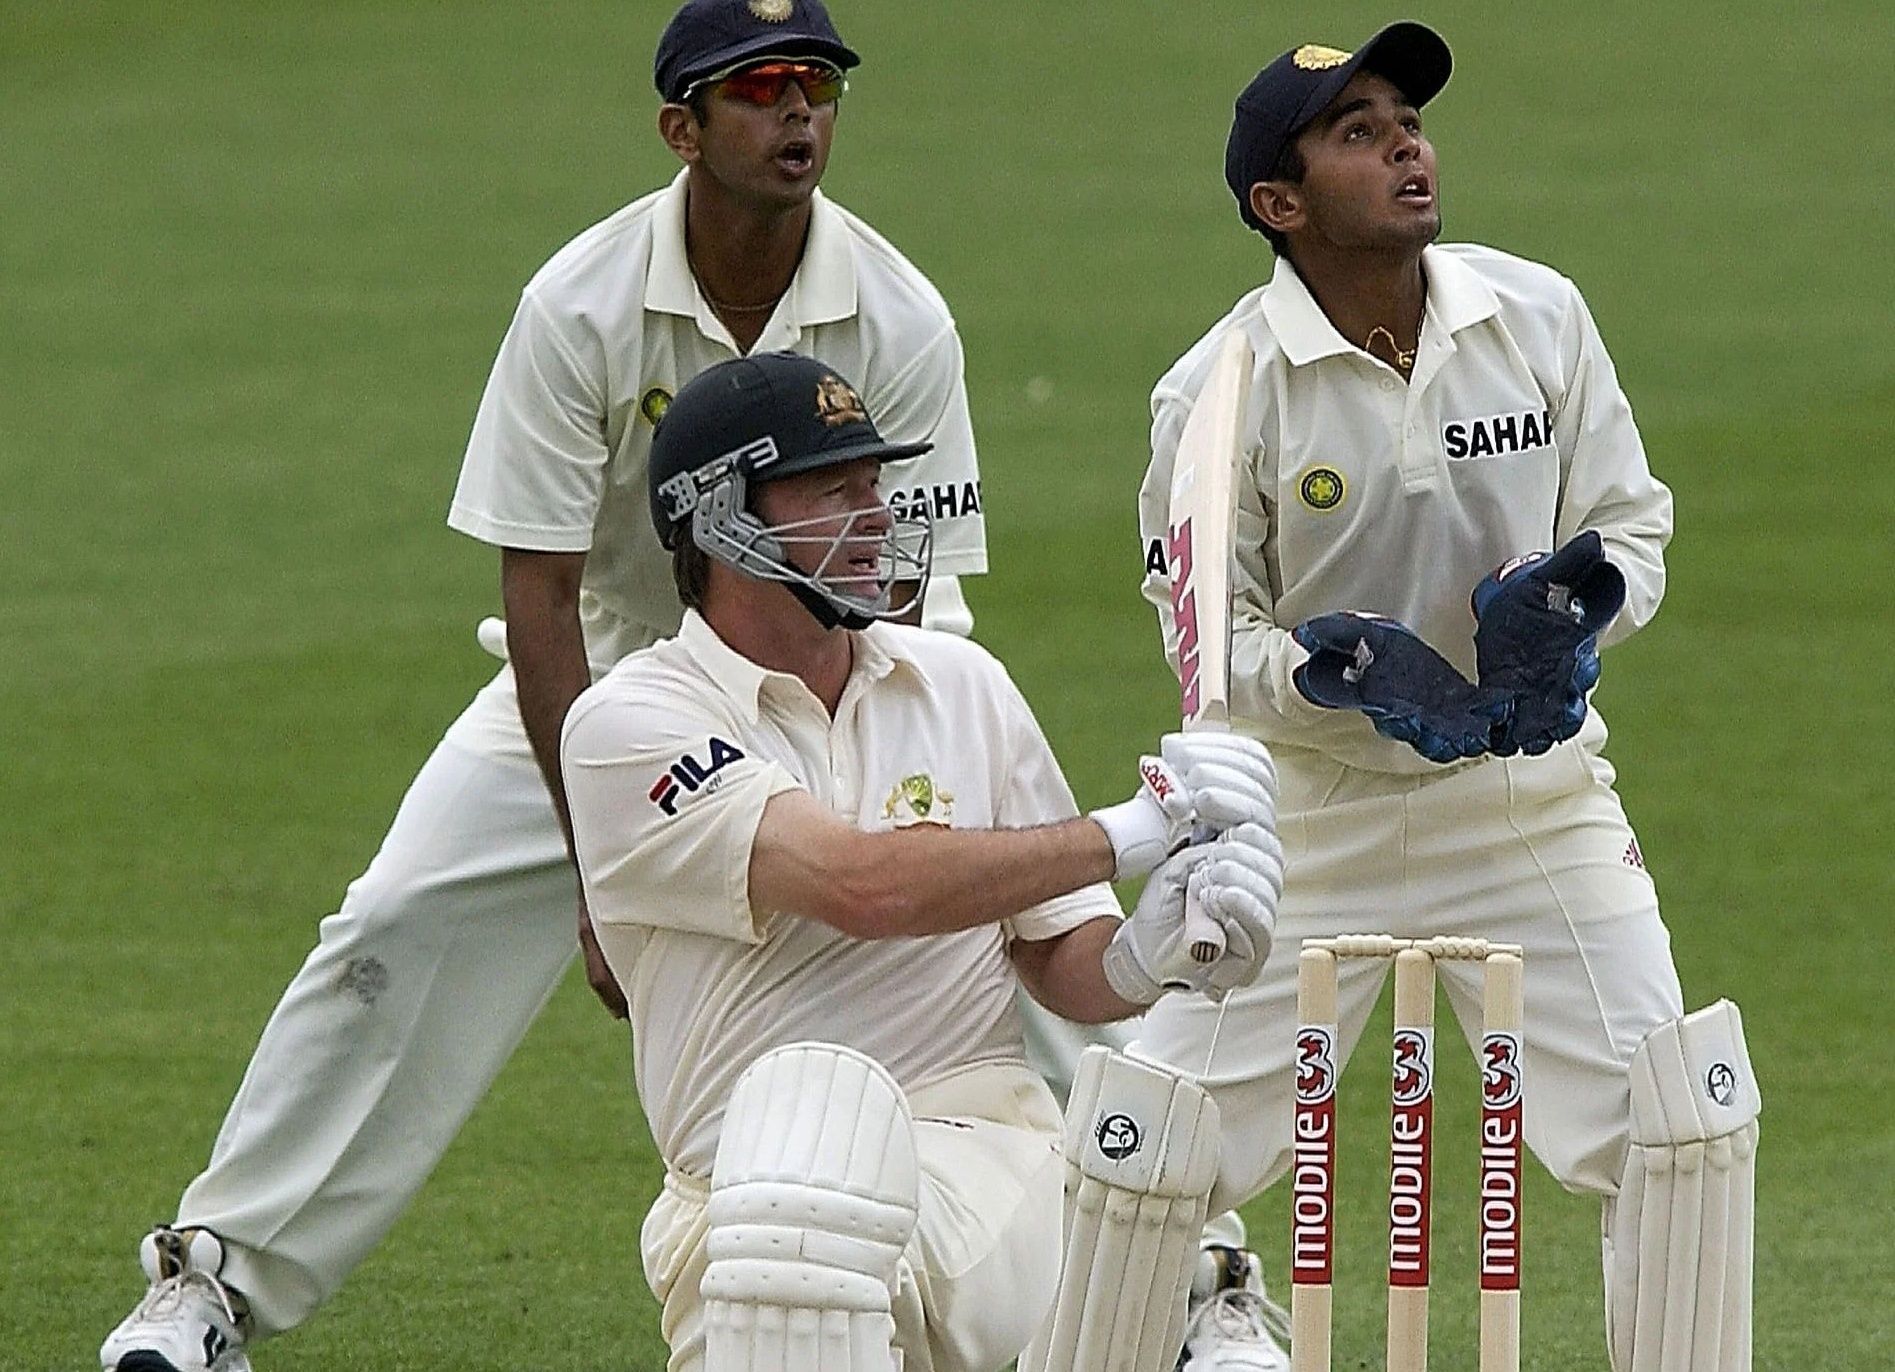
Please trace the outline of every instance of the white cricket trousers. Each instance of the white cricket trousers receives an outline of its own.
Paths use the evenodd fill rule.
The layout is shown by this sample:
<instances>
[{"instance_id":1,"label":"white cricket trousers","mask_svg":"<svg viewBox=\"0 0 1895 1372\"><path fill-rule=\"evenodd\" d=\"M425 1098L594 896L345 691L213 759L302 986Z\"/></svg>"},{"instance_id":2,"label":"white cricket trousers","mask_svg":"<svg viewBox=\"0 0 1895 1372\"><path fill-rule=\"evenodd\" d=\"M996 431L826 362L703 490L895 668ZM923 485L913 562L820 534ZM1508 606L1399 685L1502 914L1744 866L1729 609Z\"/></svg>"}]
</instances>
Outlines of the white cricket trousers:
<instances>
[{"instance_id":1,"label":"white cricket trousers","mask_svg":"<svg viewBox=\"0 0 1895 1372\"><path fill-rule=\"evenodd\" d=\"M1536 758L1488 759L1428 777L1401 777L1350 769L1296 750L1280 750L1280 829L1286 857L1286 880L1273 949L1257 984L1231 995L1208 1073L1204 1072L1218 1008L1199 997L1167 996L1146 1015L1135 1051L1204 1077L1219 1105L1224 1144L1211 1213L1248 1200L1287 1170L1291 1141L1297 953L1303 937L1379 931L1406 937L1466 935L1524 945L1526 1129L1528 1146L1566 1188L1609 1197L1617 1193L1629 1144L1629 1060L1644 1036L1683 1014L1681 992L1653 884L1612 784L1612 767L1575 740ZM1339 1032L1345 1061L1359 1039L1389 967L1386 962L1344 961L1339 968ZM1479 964L1443 961L1437 973L1470 1046L1481 1034ZM1453 1048L1437 1046L1437 1071L1453 1072ZM1384 1044L1371 1070L1388 1070Z\"/></svg>"},{"instance_id":2,"label":"white cricket trousers","mask_svg":"<svg viewBox=\"0 0 1895 1372\"><path fill-rule=\"evenodd\" d=\"M989 1064L969 1068L909 1093L921 1177L918 1225L904 1253L892 1302L896 1346L903 1354L903 1372L1000 1372L1024 1348L1052 1305L1061 1260L1064 1171L1062 1113L1043 1080L1025 1065ZM641 1246L647 1282L662 1305L661 1328L670 1350L667 1372L705 1372L700 1285L707 1266L709 1180L670 1172L642 1227Z\"/></svg>"},{"instance_id":3,"label":"white cricket trousers","mask_svg":"<svg viewBox=\"0 0 1895 1372\"><path fill-rule=\"evenodd\" d=\"M523 1036L576 950L576 881L550 801L520 723L511 671L505 669L475 697L416 776L376 857L320 927L319 940L269 1019L203 1171L180 1200L178 1224L212 1227L226 1243L225 1279L248 1297L260 1334L279 1332L298 1324L335 1291L402 1213Z\"/></svg>"}]
</instances>

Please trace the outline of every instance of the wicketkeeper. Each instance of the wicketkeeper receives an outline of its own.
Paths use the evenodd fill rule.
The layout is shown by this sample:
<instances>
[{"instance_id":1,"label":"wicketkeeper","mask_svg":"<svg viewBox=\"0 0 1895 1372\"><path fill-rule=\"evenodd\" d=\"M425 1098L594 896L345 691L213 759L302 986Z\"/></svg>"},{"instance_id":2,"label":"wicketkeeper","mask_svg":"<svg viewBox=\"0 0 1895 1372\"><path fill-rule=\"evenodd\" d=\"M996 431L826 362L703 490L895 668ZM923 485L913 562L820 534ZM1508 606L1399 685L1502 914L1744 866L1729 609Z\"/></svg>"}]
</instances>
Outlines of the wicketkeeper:
<instances>
[{"instance_id":1,"label":"wicketkeeper","mask_svg":"<svg viewBox=\"0 0 1895 1372\"><path fill-rule=\"evenodd\" d=\"M1162 547L1173 453L1222 339L1241 329L1254 349L1237 517L1232 724L1269 744L1278 762L1287 871L1275 955L1256 984L1232 992L1226 1017L1203 999L1167 998L1147 1016L1135 1051L1202 1079L1221 1114L1224 1141L1210 1208L1242 1203L1285 1172L1291 1143L1296 952L1302 938L1373 929L1404 936L1471 935L1525 946L1527 1144L1563 1186L1602 1200L1608 1345L1617 1372L1733 1372L1750 1367L1752 1181L1760 1102L1735 1007L1726 1001L1687 1016L1652 878L1614 788L1604 721L1588 702L1605 648L1648 623L1661 600L1673 502L1653 475L1610 358L1577 287L1555 271L1481 245L1439 244L1441 179L1420 111L1448 82L1449 48L1428 28L1403 22L1352 52L1306 43L1270 62L1236 99L1225 172L1245 224L1267 237L1278 259L1270 283L1246 295L1156 384L1151 462L1140 500L1151 598L1174 649ZM1194 1305L1187 1368L1280 1368L1251 1260L1226 1252L1219 1266L1244 1275ZM1382 982L1384 964L1346 962L1340 985L1341 1051L1353 1049ZM1112 1314L1095 1303L1062 1329L1070 1366L1096 1367ZM1464 1034L1480 1034L1478 969L1447 962L1440 975ZM1080 1255L1065 1275L1061 1311L1112 1279ZM1145 1372L1171 1368L1176 1346L1121 1366Z\"/></svg>"}]
</instances>

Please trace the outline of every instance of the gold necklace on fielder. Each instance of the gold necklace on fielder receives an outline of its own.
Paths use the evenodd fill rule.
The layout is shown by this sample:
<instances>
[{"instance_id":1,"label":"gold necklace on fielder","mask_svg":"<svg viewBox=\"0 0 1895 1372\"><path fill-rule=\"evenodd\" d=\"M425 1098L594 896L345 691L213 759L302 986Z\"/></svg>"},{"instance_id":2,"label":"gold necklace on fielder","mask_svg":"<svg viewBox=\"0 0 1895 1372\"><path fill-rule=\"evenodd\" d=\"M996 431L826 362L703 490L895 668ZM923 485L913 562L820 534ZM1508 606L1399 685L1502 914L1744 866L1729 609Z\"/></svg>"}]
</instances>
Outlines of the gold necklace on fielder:
<instances>
[{"instance_id":1,"label":"gold necklace on fielder","mask_svg":"<svg viewBox=\"0 0 1895 1372\"><path fill-rule=\"evenodd\" d=\"M716 311L722 313L745 314L755 314L774 310L786 292L787 288L766 302L750 305L740 305L724 302L711 295L701 279L694 278L698 289L705 300Z\"/></svg>"}]
</instances>

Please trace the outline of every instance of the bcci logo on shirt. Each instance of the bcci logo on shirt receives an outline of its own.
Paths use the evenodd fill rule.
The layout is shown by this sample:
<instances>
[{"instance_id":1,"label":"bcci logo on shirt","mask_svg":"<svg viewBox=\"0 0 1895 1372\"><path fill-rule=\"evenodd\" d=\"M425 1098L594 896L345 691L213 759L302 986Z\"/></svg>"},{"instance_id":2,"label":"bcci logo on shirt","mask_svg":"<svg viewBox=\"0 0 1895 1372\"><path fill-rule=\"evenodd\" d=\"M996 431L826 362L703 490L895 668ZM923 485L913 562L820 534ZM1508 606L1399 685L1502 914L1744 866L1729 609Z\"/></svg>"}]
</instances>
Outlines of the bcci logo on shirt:
<instances>
[{"instance_id":1,"label":"bcci logo on shirt","mask_svg":"<svg viewBox=\"0 0 1895 1372\"><path fill-rule=\"evenodd\" d=\"M1299 497L1307 507L1318 512L1327 512L1342 504L1346 494L1346 483L1341 473L1334 468L1320 466L1311 469L1302 476L1298 486Z\"/></svg>"},{"instance_id":2,"label":"bcci logo on shirt","mask_svg":"<svg viewBox=\"0 0 1895 1372\"><path fill-rule=\"evenodd\" d=\"M888 796L883 809L883 818L893 822L899 827L913 824L928 823L946 826L952 817L954 796L937 785L928 773L916 773L902 778Z\"/></svg>"}]
</instances>

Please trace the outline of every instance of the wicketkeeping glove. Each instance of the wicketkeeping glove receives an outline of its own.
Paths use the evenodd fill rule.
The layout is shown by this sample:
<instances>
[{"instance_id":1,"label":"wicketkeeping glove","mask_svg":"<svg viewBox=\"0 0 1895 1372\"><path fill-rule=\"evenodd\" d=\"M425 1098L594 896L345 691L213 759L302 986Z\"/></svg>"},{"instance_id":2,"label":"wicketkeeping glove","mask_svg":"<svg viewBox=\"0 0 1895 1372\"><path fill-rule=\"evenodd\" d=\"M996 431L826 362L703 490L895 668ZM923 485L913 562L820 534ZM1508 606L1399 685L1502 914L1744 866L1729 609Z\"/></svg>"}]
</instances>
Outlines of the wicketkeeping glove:
<instances>
[{"instance_id":1,"label":"wicketkeeping glove","mask_svg":"<svg viewBox=\"0 0 1895 1372\"><path fill-rule=\"evenodd\" d=\"M1351 611L1326 614L1307 620L1293 631L1294 640L1310 653L1310 659L1293 670L1293 682L1303 696L1320 707L1361 710L1379 734L1408 744L1429 761L1447 763L1489 752L1492 740L1504 730L1511 708L1507 694L1468 682L1457 669L1401 622L1383 616Z\"/></svg>"},{"instance_id":2,"label":"wicketkeeping glove","mask_svg":"<svg viewBox=\"0 0 1895 1372\"><path fill-rule=\"evenodd\" d=\"M1473 591L1472 606L1478 622L1475 637L1480 686L1505 693L1512 699L1512 716L1495 741L1494 752L1539 754L1576 734L1587 716L1587 693L1601 676L1597 639L1623 606L1627 589L1623 575L1606 559L1599 534L1588 529L1552 553L1539 552L1509 562L1484 579Z\"/></svg>"},{"instance_id":3,"label":"wicketkeeping glove","mask_svg":"<svg viewBox=\"0 0 1895 1372\"><path fill-rule=\"evenodd\" d=\"M1207 842L1186 847L1151 874L1131 916L1115 932L1103 955L1103 972L1117 995L1134 1004L1150 1005L1167 990L1194 990L1216 995L1256 979L1270 950L1283 877L1282 849L1273 828L1249 822ZM1225 952L1210 964L1199 964L1191 957L1184 916L1187 889L1197 897L1200 908L1224 930Z\"/></svg>"},{"instance_id":4,"label":"wicketkeeping glove","mask_svg":"<svg viewBox=\"0 0 1895 1372\"><path fill-rule=\"evenodd\" d=\"M1258 741L1231 733L1198 731L1168 734L1161 740L1161 756L1140 758L1141 789L1131 800L1092 812L1090 817L1104 829L1114 849L1117 880L1148 873L1189 839L1194 824L1221 830L1246 822L1275 824L1276 773L1267 748Z\"/></svg>"}]
</instances>

